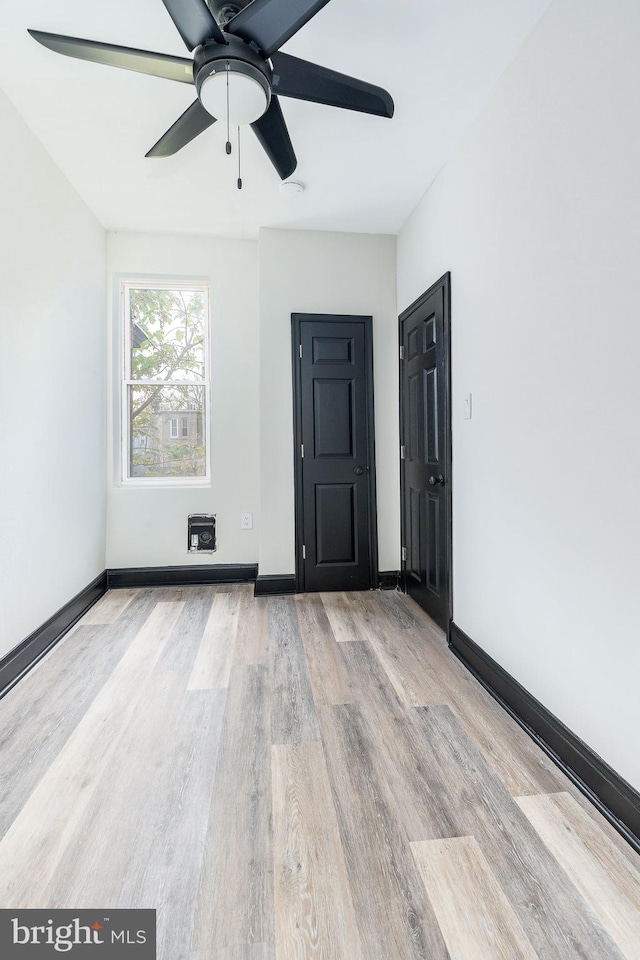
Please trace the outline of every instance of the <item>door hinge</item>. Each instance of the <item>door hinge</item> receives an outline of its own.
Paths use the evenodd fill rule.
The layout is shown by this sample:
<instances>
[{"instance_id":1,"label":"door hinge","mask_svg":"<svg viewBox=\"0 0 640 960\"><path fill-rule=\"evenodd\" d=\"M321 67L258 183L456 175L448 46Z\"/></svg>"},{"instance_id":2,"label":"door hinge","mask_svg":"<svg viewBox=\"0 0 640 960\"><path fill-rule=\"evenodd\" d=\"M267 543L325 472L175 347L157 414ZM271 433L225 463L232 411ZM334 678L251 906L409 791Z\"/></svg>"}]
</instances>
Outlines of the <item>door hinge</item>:
<instances>
[{"instance_id":1,"label":"door hinge","mask_svg":"<svg viewBox=\"0 0 640 960\"><path fill-rule=\"evenodd\" d=\"M303 355L303 347L301 343L299 346L299 358L302 359Z\"/></svg>"},{"instance_id":2,"label":"door hinge","mask_svg":"<svg viewBox=\"0 0 640 960\"><path fill-rule=\"evenodd\" d=\"M306 547L304 544L302 547L302 558L305 559L306 559Z\"/></svg>"},{"instance_id":3,"label":"door hinge","mask_svg":"<svg viewBox=\"0 0 640 960\"><path fill-rule=\"evenodd\" d=\"M304 444L301 444L300 447L301 454L301 458L304 459Z\"/></svg>"},{"instance_id":4,"label":"door hinge","mask_svg":"<svg viewBox=\"0 0 640 960\"><path fill-rule=\"evenodd\" d=\"M401 460L405 460L406 452L405 445L401 445L400 450L400 454Z\"/></svg>"},{"instance_id":5,"label":"door hinge","mask_svg":"<svg viewBox=\"0 0 640 960\"><path fill-rule=\"evenodd\" d=\"M399 346L399 351L400 359L403 360L405 359L405 349L404 345Z\"/></svg>"},{"instance_id":6,"label":"door hinge","mask_svg":"<svg viewBox=\"0 0 640 960\"><path fill-rule=\"evenodd\" d=\"M401 549L401 553L402 561L406 563L407 557L407 552L406 547L403 546Z\"/></svg>"}]
</instances>

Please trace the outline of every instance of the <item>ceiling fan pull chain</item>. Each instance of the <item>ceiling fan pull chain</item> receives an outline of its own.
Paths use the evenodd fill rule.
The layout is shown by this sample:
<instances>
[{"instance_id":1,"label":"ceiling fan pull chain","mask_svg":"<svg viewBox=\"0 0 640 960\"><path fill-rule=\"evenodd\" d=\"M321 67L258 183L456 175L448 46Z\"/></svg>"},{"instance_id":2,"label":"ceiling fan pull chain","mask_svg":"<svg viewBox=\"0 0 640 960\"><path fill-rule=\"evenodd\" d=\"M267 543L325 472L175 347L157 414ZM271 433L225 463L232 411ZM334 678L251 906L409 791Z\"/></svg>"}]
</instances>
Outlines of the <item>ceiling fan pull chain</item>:
<instances>
[{"instance_id":1,"label":"ceiling fan pull chain","mask_svg":"<svg viewBox=\"0 0 640 960\"><path fill-rule=\"evenodd\" d=\"M238 175L237 184L238 190L242 190L243 182L241 176L241 159L240 138L241 140L240 125L237 129L238 143Z\"/></svg>"},{"instance_id":2,"label":"ceiling fan pull chain","mask_svg":"<svg viewBox=\"0 0 640 960\"><path fill-rule=\"evenodd\" d=\"M227 131L226 154L230 155L232 151L232 148L230 140L230 124L229 83L229 63L227 60L226 67L226 104L227 126Z\"/></svg>"}]
</instances>

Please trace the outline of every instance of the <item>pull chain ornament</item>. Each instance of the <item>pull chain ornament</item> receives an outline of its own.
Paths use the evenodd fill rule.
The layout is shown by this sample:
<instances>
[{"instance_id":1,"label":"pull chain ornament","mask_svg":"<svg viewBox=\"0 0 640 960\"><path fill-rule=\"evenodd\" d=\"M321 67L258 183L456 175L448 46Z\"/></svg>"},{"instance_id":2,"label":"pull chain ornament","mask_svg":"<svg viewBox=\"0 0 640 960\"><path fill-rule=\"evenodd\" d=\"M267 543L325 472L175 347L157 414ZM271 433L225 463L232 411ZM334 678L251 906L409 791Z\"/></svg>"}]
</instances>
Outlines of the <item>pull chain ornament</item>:
<instances>
[{"instance_id":1,"label":"pull chain ornament","mask_svg":"<svg viewBox=\"0 0 640 960\"><path fill-rule=\"evenodd\" d=\"M230 98L229 89L229 63L227 62L226 66L227 70L226 77L226 103L227 125L227 131L226 154L229 155L232 153L232 148L230 140L230 109L229 96Z\"/></svg>"}]
</instances>

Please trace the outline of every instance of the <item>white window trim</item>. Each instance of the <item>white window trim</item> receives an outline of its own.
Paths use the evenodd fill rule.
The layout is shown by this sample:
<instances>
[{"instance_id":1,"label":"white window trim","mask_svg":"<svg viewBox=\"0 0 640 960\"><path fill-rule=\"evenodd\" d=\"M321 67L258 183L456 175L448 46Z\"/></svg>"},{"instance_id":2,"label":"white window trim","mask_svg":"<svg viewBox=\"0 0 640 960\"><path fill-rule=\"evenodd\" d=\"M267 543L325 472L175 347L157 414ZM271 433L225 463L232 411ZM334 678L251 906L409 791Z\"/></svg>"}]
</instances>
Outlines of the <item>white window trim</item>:
<instances>
[{"instance_id":1,"label":"white window trim","mask_svg":"<svg viewBox=\"0 0 640 960\"><path fill-rule=\"evenodd\" d=\"M120 432L118 482L121 486L144 488L211 487L211 374L210 351L211 301L211 284L206 280L178 277L155 278L151 276L139 277L121 277L118 316L120 349L119 382ZM129 366L131 354L131 324L124 319L129 317L129 292L130 288L141 289L177 289L200 290L206 294L207 308L204 329L204 355L205 377L202 381L184 381L190 385L200 385L204 386L205 402L205 475L197 477L128 477L129 462L130 426L128 403L128 388L133 385L154 385L159 381L131 379Z\"/></svg>"}]
</instances>

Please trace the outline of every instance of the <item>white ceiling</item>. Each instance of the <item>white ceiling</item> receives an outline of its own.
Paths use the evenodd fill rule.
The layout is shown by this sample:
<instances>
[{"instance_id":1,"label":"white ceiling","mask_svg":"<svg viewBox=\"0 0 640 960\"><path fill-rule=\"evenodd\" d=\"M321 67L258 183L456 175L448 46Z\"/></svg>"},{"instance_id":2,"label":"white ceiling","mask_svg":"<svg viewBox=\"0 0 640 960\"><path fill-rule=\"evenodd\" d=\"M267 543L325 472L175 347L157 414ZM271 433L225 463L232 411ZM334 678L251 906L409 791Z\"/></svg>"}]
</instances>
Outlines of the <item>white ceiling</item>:
<instances>
[{"instance_id":1,"label":"white ceiling","mask_svg":"<svg viewBox=\"0 0 640 960\"><path fill-rule=\"evenodd\" d=\"M279 178L250 130L244 132L242 148L244 190L235 189L237 156L226 157L222 124L215 125L171 159L145 159L144 154L195 98L193 87L61 56L38 45L25 31L31 28L184 56L190 56L160 0L24 0L0 4L0 85L106 229L206 234L230 237L254 237L261 226L396 234L455 146L551 0L333 0L282 48L288 52L387 88L395 99L396 115L390 120L283 98L281 102L298 159L296 178L307 186L302 197L286 198L279 193Z\"/></svg>"}]
</instances>

